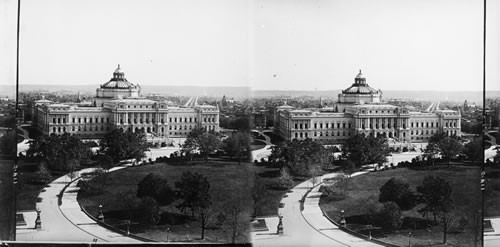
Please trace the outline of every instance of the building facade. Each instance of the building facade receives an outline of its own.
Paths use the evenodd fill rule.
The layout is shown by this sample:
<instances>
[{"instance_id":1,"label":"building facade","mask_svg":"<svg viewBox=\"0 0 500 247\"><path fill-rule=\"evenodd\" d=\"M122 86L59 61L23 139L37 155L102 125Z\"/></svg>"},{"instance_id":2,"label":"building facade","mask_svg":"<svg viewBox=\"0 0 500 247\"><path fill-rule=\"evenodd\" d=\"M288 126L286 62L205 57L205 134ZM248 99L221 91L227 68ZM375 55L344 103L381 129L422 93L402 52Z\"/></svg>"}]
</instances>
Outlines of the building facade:
<instances>
[{"instance_id":1,"label":"building facade","mask_svg":"<svg viewBox=\"0 0 500 247\"><path fill-rule=\"evenodd\" d=\"M45 135L69 133L86 138L100 138L109 131L116 128L138 132L145 132L149 142L160 143L169 142L169 138L178 137L186 137L190 131L196 128L202 128L206 130L219 131L219 110L217 106L205 105L195 105L191 107L172 106L165 102L148 99L140 96L141 87L128 81L118 65L110 81L101 85L96 91L96 96L89 105L85 105L73 103L67 104L55 104L50 101L43 99L35 102L35 110L34 123Z\"/></svg>"},{"instance_id":2,"label":"building facade","mask_svg":"<svg viewBox=\"0 0 500 247\"><path fill-rule=\"evenodd\" d=\"M353 84L338 95L338 101L330 108L298 109L288 105L277 107L275 114L275 127L283 138L287 140L311 138L329 143L342 143L352 136L359 134L388 137L395 142L402 143L426 142L434 134L443 134L460 136L460 122L461 116L459 111L451 110L441 110L433 107L431 111L411 111L408 107L391 105L382 101L382 91L373 89L366 83L366 79L360 71Z\"/></svg>"}]
</instances>

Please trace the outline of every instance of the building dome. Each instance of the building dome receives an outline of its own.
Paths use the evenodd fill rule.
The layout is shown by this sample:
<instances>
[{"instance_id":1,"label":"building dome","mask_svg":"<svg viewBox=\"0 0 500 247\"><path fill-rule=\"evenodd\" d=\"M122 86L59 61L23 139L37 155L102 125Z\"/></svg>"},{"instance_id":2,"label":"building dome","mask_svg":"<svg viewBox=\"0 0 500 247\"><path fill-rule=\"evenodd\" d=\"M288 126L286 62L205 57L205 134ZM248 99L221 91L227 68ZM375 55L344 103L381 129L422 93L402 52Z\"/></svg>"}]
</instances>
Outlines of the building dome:
<instances>
[{"instance_id":1,"label":"building dome","mask_svg":"<svg viewBox=\"0 0 500 247\"><path fill-rule=\"evenodd\" d=\"M365 78L360 70L358 74L355 78L355 82L348 88L342 91L343 94L373 94L378 93L378 91L370 87L366 82L366 78Z\"/></svg>"},{"instance_id":2,"label":"building dome","mask_svg":"<svg viewBox=\"0 0 500 247\"><path fill-rule=\"evenodd\" d=\"M112 78L106 83L102 85L101 84L101 88L113 88L126 89L133 88L135 87L133 83L126 81L128 80L124 77L124 73L121 70L120 65L118 65L113 74L113 78Z\"/></svg>"}]
</instances>

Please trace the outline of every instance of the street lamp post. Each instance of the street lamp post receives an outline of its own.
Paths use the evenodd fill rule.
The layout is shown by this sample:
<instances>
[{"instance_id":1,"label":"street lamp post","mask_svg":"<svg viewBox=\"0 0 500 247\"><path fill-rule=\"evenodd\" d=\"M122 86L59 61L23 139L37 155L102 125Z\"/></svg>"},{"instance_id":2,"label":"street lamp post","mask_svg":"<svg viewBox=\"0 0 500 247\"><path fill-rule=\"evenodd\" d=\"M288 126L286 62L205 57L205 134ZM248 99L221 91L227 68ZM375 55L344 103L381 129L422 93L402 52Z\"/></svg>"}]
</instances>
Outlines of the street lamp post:
<instances>
[{"instance_id":1,"label":"street lamp post","mask_svg":"<svg viewBox=\"0 0 500 247\"><path fill-rule=\"evenodd\" d=\"M130 234L130 227L131 221L129 220L127 220L127 236L131 235ZM168 236L167 234L167 238L168 240Z\"/></svg>"},{"instance_id":2,"label":"street lamp post","mask_svg":"<svg viewBox=\"0 0 500 247\"><path fill-rule=\"evenodd\" d=\"M104 223L104 217L103 213L102 208L103 207L101 203L99 206L99 210L98 219L99 221Z\"/></svg>"},{"instance_id":3,"label":"street lamp post","mask_svg":"<svg viewBox=\"0 0 500 247\"><path fill-rule=\"evenodd\" d=\"M346 225L345 212L342 208L341 213L341 219L340 221L341 227L342 225L345 229Z\"/></svg>"},{"instance_id":4,"label":"street lamp post","mask_svg":"<svg viewBox=\"0 0 500 247\"><path fill-rule=\"evenodd\" d=\"M277 234L283 234L283 225L282 220L283 216L279 215L278 218L279 216L279 222L277 228Z\"/></svg>"},{"instance_id":5,"label":"street lamp post","mask_svg":"<svg viewBox=\"0 0 500 247\"><path fill-rule=\"evenodd\" d=\"M41 210L37 208L36 210L37 216L35 222L35 229L41 229L41 218L40 216Z\"/></svg>"}]
</instances>

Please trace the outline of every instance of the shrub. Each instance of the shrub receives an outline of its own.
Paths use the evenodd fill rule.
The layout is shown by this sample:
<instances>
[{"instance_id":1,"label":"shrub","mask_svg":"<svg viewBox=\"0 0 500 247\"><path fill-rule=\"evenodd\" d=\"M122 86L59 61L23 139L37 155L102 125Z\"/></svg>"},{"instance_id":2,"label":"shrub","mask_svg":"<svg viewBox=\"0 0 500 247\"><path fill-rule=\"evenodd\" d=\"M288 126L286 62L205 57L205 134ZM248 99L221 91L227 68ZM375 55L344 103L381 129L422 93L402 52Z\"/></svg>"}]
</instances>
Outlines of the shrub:
<instances>
[{"instance_id":1,"label":"shrub","mask_svg":"<svg viewBox=\"0 0 500 247\"><path fill-rule=\"evenodd\" d=\"M393 202L386 202L383 206L380 213L380 223L379 221L380 226L386 229L393 230L399 229L401 227L402 221L402 215L401 210L397 204Z\"/></svg>"},{"instance_id":2,"label":"shrub","mask_svg":"<svg viewBox=\"0 0 500 247\"><path fill-rule=\"evenodd\" d=\"M281 188L285 189L289 189L293 184L293 180L292 178L286 169L282 169L280 175L280 176L278 179L278 186Z\"/></svg>"}]
</instances>

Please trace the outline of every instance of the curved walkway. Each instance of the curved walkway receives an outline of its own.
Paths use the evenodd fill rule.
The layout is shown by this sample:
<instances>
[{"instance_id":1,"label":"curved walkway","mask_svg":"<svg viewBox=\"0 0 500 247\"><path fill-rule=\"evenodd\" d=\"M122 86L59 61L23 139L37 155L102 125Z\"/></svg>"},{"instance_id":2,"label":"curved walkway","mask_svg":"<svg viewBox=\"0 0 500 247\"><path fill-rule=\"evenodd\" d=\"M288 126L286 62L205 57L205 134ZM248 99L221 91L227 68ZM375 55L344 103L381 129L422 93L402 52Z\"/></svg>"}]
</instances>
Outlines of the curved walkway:
<instances>
[{"instance_id":1,"label":"curved walkway","mask_svg":"<svg viewBox=\"0 0 500 247\"><path fill-rule=\"evenodd\" d=\"M283 235L277 235L276 230L278 220L275 218L267 218L265 223L268 223L269 232L252 232L252 240L253 246L337 246L341 247L352 246L381 246L374 243L353 236L341 230L336 226L325 218L319 206L319 194L318 196L319 183L308 195L304 203L304 210L301 211L300 201L304 195L313 184L308 180L294 187L281 201L285 206L279 210L279 214L284 217L282 218L284 231ZM321 179L337 176L337 173L325 174Z\"/></svg>"},{"instance_id":2,"label":"curved walkway","mask_svg":"<svg viewBox=\"0 0 500 247\"><path fill-rule=\"evenodd\" d=\"M271 147L274 146L271 142L271 138L262 131L260 130L251 130L252 132L257 133L264 137L265 139L264 141L266 145L263 148L255 150L251 152L252 160L253 161L258 160L256 161L260 161L263 157L266 161L271 154Z\"/></svg>"},{"instance_id":3,"label":"curved walkway","mask_svg":"<svg viewBox=\"0 0 500 247\"><path fill-rule=\"evenodd\" d=\"M59 206L59 193L71 180L69 176L65 175L51 182L39 196L41 200L36 206L41 212L41 217L42 227L38 230L34 229L34 221L37 215L29 214L26 218L27 227L17 228L17 240L22 241L49 241L54 242L58 241L91 242L96 240L100 242L139 242L138 240L124 236L118 233L109 230L99 225L85 214L81 209L76 199L77 193L79 189L76 185L79 178L74 180L66 189L61 199L62 203ZM77 176L78 178L80 173L93 171L94 167L88 169L84 169L78 172ZM124 167L116 167L115 171Z\"/></svg>"}]
</instances>

